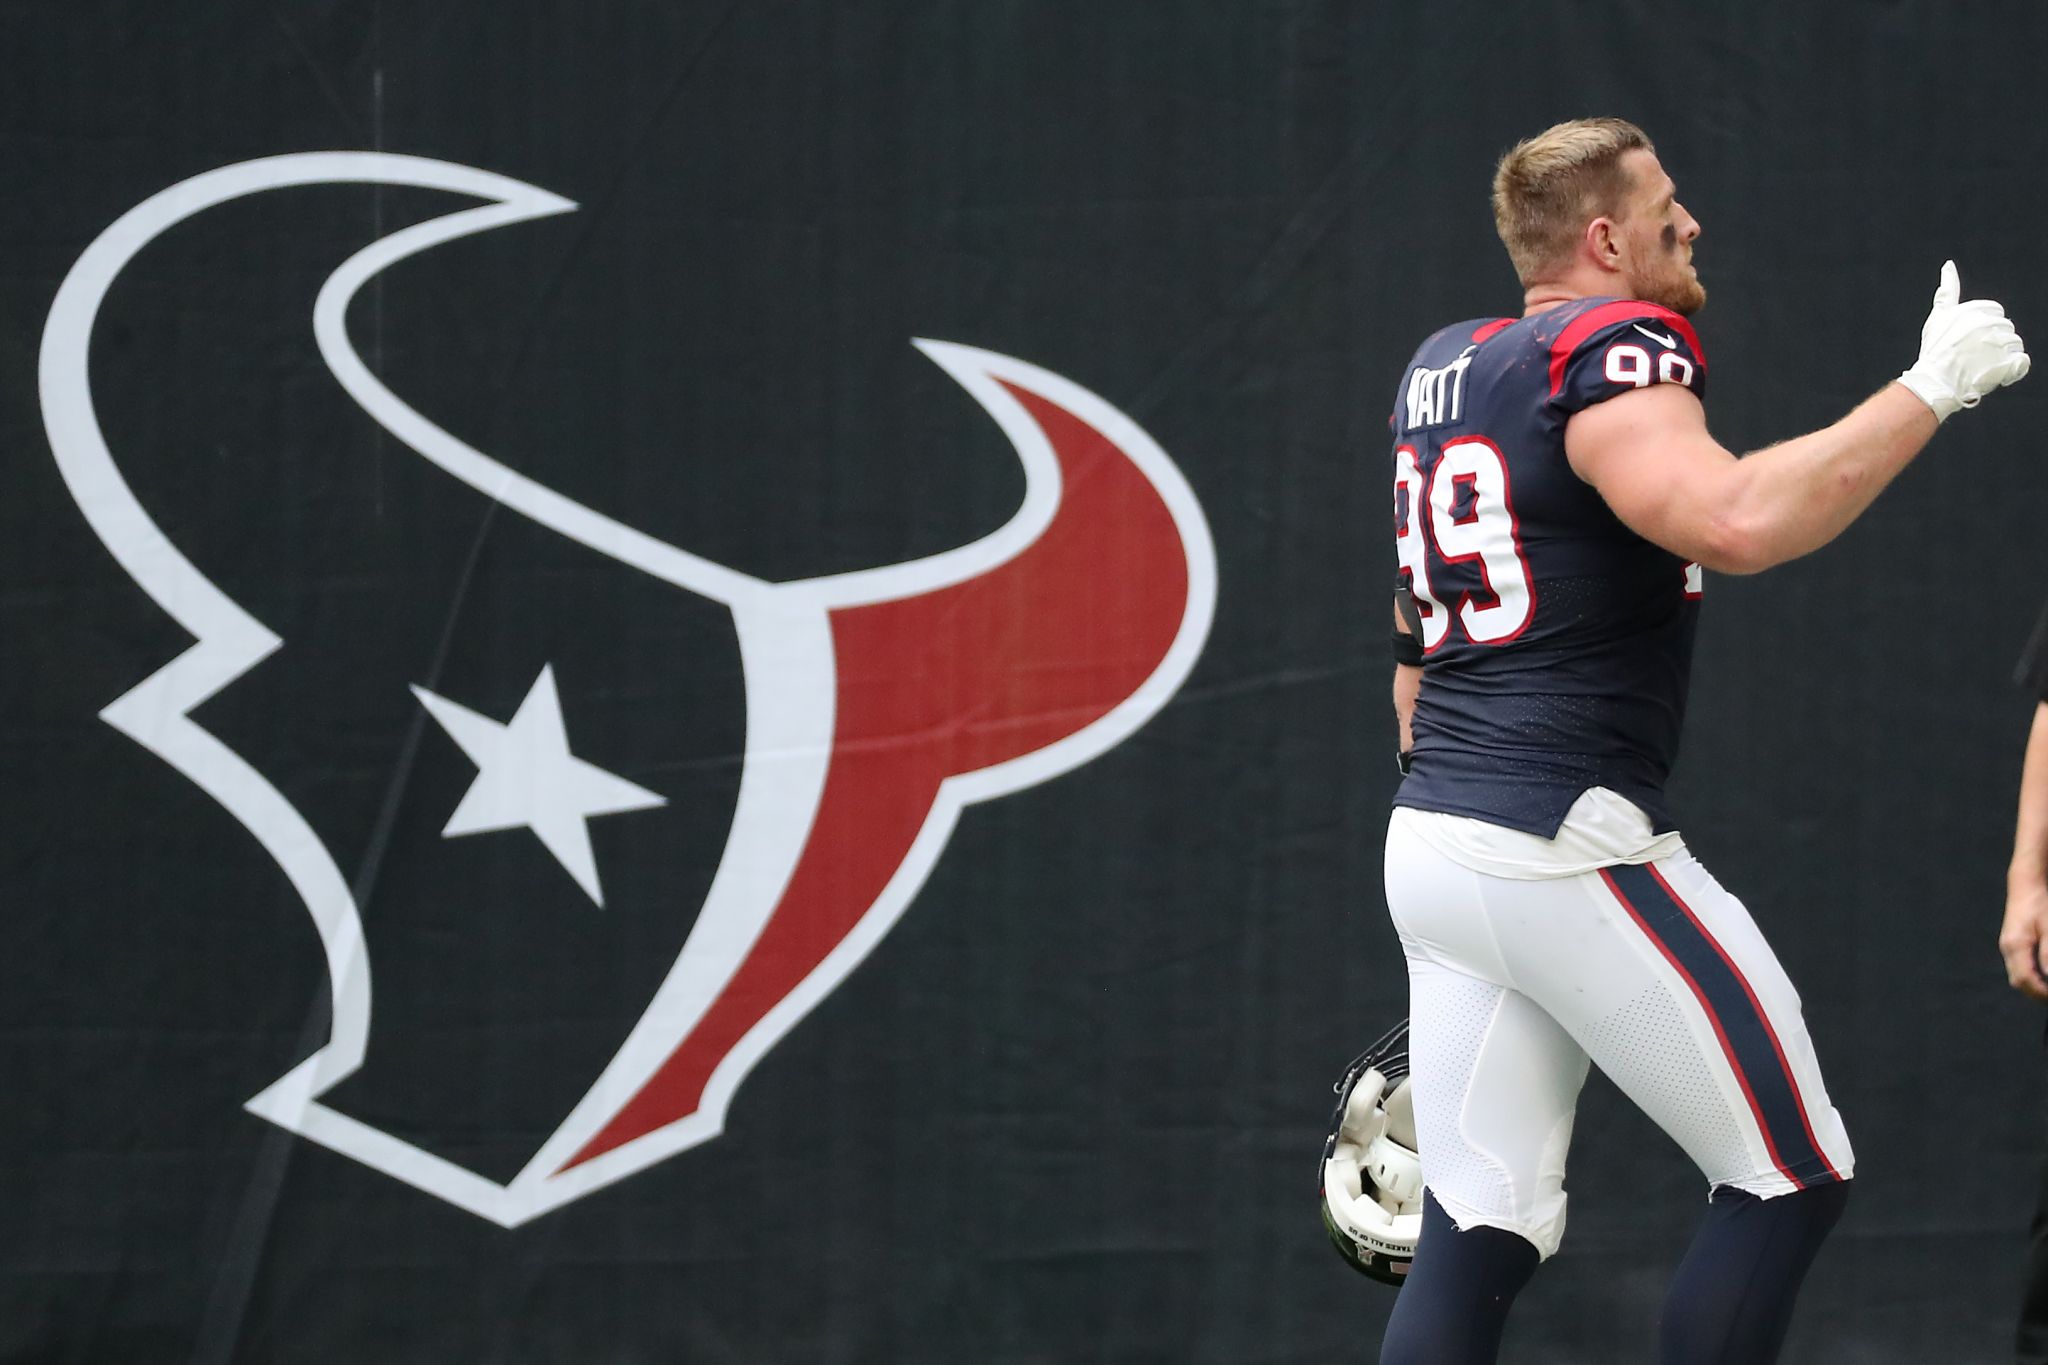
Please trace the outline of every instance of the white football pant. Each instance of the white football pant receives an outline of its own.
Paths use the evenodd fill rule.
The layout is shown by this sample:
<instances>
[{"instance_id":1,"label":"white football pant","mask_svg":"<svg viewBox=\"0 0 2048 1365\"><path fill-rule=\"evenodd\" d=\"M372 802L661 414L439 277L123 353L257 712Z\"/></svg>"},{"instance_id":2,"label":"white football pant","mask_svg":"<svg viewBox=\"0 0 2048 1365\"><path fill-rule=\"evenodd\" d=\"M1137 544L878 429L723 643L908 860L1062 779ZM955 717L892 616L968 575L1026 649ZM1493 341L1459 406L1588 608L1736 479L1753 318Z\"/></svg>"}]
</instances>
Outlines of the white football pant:
<instances>
[{"instance_id":1,"label":"white football pant","mask_svg":"<svg viewBox=\"0 0 2048 1365\"><path fill-rule=\"evenodd\" d=\"M1411 983L1411 1057L1424 1182L1458 1227L1493 1226L1521 1234L1548 1258L1562 1237L1566 1199L1563 1178L1575 1107L1590 1060L1684 1149L1712 1186L1731 1185L1766 1198L1852 1175L1854 1157L1840 1118L1828 1097L1795 990L1747 910L1686 851L1648 862L1547 879L1510 879L1477 872L1445 856L1396 820L1389 830L1385 866L1387 900L1405 951Z\"/></svg>"}]
</instances>

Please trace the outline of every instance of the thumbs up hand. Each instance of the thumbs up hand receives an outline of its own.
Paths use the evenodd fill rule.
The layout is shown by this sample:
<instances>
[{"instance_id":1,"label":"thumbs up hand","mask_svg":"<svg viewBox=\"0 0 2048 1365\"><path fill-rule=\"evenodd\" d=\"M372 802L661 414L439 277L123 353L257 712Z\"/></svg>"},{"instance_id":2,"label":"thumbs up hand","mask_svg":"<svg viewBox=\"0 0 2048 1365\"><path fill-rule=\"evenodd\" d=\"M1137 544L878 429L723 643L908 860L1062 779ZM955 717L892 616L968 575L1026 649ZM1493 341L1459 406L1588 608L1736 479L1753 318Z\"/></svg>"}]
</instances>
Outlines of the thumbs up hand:
<instances>
[{"instance_id":1,"label":"thumbs up hand","mask_svg":"<svg viewBox=\"0 0 2048 1365\"><path fill-rule=\"evenodd\" d=\"M1962 301L1958 272L1953 261L1945 261L1924 328L1918 361L1898 379L1944 420L1960 408L1975 407L1984 394L2022 378L2031 366L2022 341L2000 304L1988 299Z\"/></svg>"}]
</instances>

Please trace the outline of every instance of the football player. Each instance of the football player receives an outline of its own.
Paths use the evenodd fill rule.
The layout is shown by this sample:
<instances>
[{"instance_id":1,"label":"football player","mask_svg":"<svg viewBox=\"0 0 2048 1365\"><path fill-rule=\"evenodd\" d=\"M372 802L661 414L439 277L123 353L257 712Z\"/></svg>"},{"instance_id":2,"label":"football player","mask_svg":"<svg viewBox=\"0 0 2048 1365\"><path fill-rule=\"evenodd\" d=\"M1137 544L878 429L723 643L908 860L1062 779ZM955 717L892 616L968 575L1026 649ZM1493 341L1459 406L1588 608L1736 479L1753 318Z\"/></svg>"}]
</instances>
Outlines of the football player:
<instances>
[{"instance_id":1,"label":"football player","mask_svg":"<svg viewBox=\"0 0 2048 1365\"><path fill-rule=\"evenodd\" d=\"M1842 1210L1854 1160L1787 977L1745 908L1688 853L1663 793L1680 734L1703 571L1751 574L1814 551L1845 530L1953 414L2027 373L2028 356L1998 303L1962 300L1955 266L1943 265L1915 364L1833 425L1738 459L1710 435L1703 409L1710 362L1690 319L1706 300L1692 257L1700 229L1640 128L1607 117L1560 124L1510 150L1494 179L1495 221L1525 290L1522 316L1459 321L1424 340L1401 377L1392 417L1394 534L1398 553L1395 701L1407 774L1395 799L1385 854L1386 895L1410 971L1414 1105L1426 1196L1419 1249L1383 1340L1383 1365L1493 1362L1511 1302L1564 1232L1563 1174L1578 1092L1592 1060L1686 1151L1708 1182L1707 1213L1666 1297L1658 1332L1665 1365L1775 1360L1803 1274Z\"/></svg>"}]
</instances>

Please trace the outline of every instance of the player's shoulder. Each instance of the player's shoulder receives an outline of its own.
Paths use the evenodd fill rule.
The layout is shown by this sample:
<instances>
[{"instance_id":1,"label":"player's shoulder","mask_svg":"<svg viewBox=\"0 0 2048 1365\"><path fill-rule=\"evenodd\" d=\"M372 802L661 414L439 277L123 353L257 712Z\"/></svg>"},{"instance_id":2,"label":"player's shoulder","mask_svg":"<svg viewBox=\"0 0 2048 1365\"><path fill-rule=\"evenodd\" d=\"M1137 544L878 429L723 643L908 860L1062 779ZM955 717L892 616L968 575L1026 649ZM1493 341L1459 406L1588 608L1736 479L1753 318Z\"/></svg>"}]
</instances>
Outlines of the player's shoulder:
<instances>
[{"instance_id":1,"label":"player's shoulder","mask_svg":"<svg viewBox=\"0 0 2048 1365\"><path fill-rule=\"evenodd\" d=\"M1516 323L1517 319L1509 317L1487 316L1455 322L1430 334L1416 349L1411 365L1439 365L1455 358L1469 348L1485 343Z\"/></svg>"},{"instance_id":2,"label":"player's shoulder","mask_svg":"<svg viewBox=\"0 0 2048 1365\"><path fill-rule=\"evenodd\" d=\"M1687 318L1667 307L1645 300L1614 297L1589 297L1571 301L1523 319L1530 341L1541 345L1556 361L1567 362L1578 353L1603 347L1616 340L1646 339L1665 351L1681 349L1704 369L1707 359L1695 328Z\"/></svg>"},{"instance_id":3,"label":"player's shoulder","mask_svg":"<svg viewBox=\"0 0 2048 1365\"><path fill-rule=\"evenodd\" d=\"M1634 390L1667 383L1683 386L1701 398L1705 398L1707 361L1697 334L1687 318L1662 305L1638 299L1596 297L1573 300L1528 318L1532 343L1540 347L1546 362L1541 368L1548 381L1548 403L1569 414Z\"/></svg>"},{"instance_id":4,"label":"player's shoulder","mask_svg":"<svg viewBox=\"0 0 2048 1365\"><path fill-rule=\"evenodd\" d=\"M1404 368L1388 426L1396 432L1455 421L1463 412L1466 374L1474 362L1474 355L1488 340L1513 325L1513 318L1471 318L1439 329L1424 339Z\"/></svg>"}]
</instances>

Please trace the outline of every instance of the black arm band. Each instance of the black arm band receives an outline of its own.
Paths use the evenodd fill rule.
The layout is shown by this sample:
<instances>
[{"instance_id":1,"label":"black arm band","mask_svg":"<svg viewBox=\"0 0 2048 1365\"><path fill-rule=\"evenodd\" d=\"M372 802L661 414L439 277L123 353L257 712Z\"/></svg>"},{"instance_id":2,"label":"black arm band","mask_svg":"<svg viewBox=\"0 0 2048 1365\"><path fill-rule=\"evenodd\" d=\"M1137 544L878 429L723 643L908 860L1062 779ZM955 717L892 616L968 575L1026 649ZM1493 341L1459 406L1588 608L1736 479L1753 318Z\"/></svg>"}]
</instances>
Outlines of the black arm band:
<instances>
[{"instance_id":1,"label":"black arm band","mask_svg":"<svg viewBox=\"0 0 2048 1365\"><path fill-rule=\"evenodd\" d=\"M1415 635L1395 630L1391 635L1391 645L1394 662L1399 665L1418 666L1423 664L1423 646Z\"/></svg>"}]
</instances>

